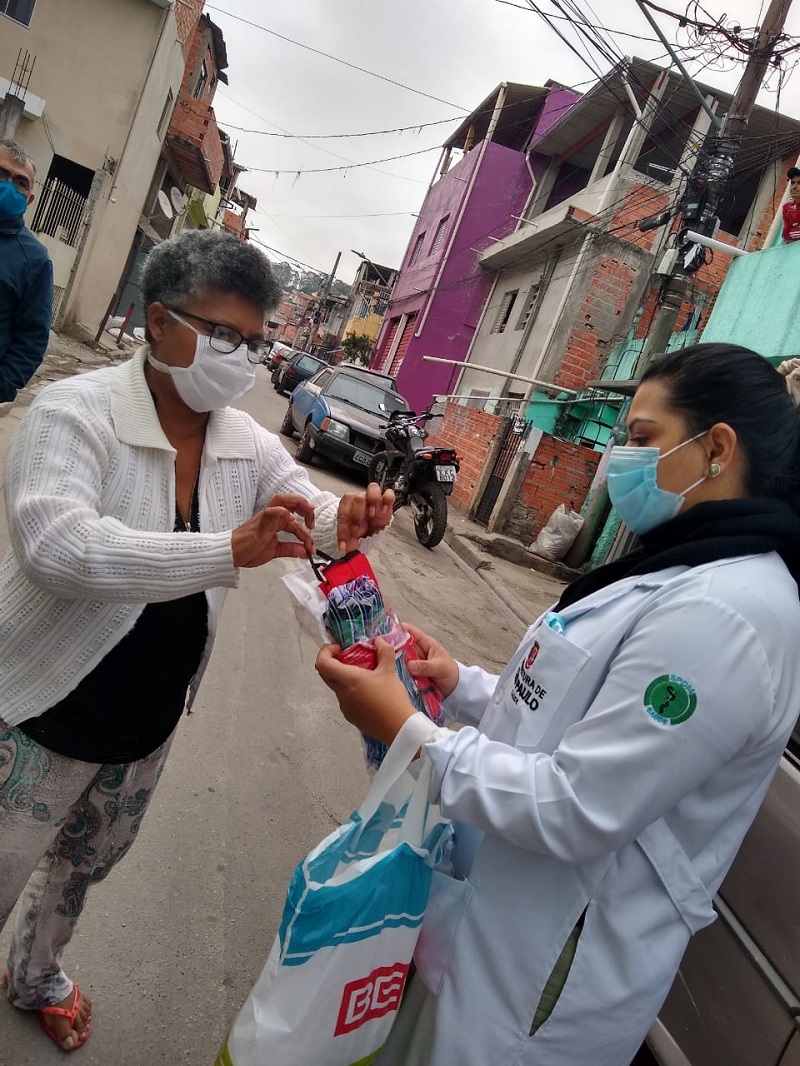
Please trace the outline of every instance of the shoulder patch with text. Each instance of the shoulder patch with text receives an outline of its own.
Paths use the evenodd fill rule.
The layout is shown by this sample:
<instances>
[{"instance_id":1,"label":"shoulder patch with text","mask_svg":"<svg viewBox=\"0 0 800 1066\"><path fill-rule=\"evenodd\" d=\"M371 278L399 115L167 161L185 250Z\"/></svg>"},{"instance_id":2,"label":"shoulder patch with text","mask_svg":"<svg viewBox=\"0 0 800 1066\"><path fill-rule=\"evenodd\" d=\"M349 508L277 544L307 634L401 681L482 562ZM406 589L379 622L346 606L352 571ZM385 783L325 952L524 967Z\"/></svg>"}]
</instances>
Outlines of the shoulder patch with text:
<instances>
[{"instance_id":1,"label":"shoulder patch with text","mask_svg":"<svg viewBox=\"0 0 800 1066\"><path fill-rule=\"evenodd\" d=\"M646 690L644 697L644 705L647 712L653 719L664 725L678 725L689 719L697 708L697 695L693 686L687 681L677 675L670 674L660 676L651 681Z\"/></svg>"}]
</instances>

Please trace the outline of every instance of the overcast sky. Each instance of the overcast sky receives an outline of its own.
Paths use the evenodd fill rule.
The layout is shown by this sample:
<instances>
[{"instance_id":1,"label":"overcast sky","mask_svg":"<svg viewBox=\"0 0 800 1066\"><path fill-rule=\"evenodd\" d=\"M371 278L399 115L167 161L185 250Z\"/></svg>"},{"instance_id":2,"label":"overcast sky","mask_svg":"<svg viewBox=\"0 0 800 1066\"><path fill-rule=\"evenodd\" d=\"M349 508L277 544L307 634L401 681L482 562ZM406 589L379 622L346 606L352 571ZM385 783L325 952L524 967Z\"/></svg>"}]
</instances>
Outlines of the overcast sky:
<instances>
[{"instance_id":1,"label":"overcast sky","mask_svg":"<svg viewBox=\"0 0 800 1066\"><path fill-rule=\"evenodd\" d=\"M326 271L332 267L337 251L343 252L337 276L349 284L359 262L349 249L361 251L373 261L397 268L438 159L437 151L348 171L296 174L297 170L340 166L439 147L469 110L474 109L502 81L543 85L549 78L585 89L595 80L589 68L563 44L535 13L491 0L296 0L268 5L261 0L211 0L205 10L224 32L229 58L229 86L219 85L214 105L218 120L236 144L236 160L250 169L239 185L258 198L258 214L249 218L259 240L289 257ZM594 0L606 27L652 38L652 32L632 0ZM442 121L452 121L406 132L366 137L304 141L240 131L233 127L296 135L359 133ZM247 20L446 102L437 101L377 79L299 47L240 20ZM755 23L761 0L705 0L714 17L726 12L746 26ZM665 53L660 43L615 35L616 47L626 54L655 60ZM800 73L793 74L783 88L781 111L800 118ZM705 70L702 81L732 92L742 71L739 66L728 71ZM796 4L786 31L800 35L800 6ZM670 40L675 40L675 22L658 16ZM774 108L775 94L764 93L759 102ZM595 66L605 72L610 65L593 52ZM664 1L664 5L683 10L682 0Z\"/></svg>"}]
</instances>

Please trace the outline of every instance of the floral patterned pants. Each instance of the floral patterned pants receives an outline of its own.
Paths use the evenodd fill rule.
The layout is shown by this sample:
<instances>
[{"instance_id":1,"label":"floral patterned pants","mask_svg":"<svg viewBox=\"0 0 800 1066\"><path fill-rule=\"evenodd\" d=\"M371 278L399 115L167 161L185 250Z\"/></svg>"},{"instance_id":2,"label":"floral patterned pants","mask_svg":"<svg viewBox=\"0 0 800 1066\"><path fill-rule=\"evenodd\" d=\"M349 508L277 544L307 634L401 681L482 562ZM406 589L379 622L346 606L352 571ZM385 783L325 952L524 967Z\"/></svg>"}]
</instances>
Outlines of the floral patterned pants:
<instances>
[{"instance_id":1,"label":"floral patterned pants","mask_svg":"<svg viewBox=\"0 0 800 1066\"><path fill-rule=\"evenodd\" d=\"M69 995L74 985L61 968L62 957L84 905L89 886L104 879L132 845L165 763L172 737L146 759L119 765L82 762L52 753L19 731L0 722L0 930L18 900L21 906L8 957L8 999L20 1009L36 1009L57 1003Z\"/></svg>"}]
</instances>

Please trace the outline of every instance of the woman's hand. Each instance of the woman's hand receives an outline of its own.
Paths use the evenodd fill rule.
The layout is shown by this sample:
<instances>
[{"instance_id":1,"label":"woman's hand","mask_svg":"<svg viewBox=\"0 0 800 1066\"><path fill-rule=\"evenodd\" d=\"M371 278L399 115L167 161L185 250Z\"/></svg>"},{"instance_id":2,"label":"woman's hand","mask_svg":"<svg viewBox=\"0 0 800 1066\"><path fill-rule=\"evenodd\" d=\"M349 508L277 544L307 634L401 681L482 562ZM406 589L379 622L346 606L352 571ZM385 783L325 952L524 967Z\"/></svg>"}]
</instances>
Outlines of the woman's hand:
<instances>
[{"instance_id":1,"label":"woman's hand","mask_svg":"<svg viewBox=\"0 0 800 1066\"><path fill-rule=\"evenodd\" d=\"M322 679L335 694L342 712L347 721L369 736L388 745L392 743L403 724L415 712L405 688L396 673L394 648L378 637L375 642L378 663L373 671L342 663L334 657L343 650L337 645L324 645L317 655L316 668Z\"/></svg>"},{"instance_id":2,"label":"woman's hand","mask_svg":"<svg viewBox=\"0 0 800 1066\"><path fill-rule=\"evenodd\" d=\"M779 373L785 377L787 389L796 405L800 405L800 359L796 358L791 358L780 363L777 369Z\"/></svg>"},{"instance_id":3,"label":"woman's hand","mask_svg":"<svg viewBox=\"0 0 800 1066\"><path fill-rule=\"evenodd\" d=\"M422 655L421 659L411 660L407 663L409 671L413 676L430 678L437 686L443 697L449 696L455 688L459 679L459 670L457 662L439 643L415 626L403 622L403 628L413 637L417 651Z\"/></svg>"},{"instance_id":4,"label":"woman's hand","mask_svg":"<svg viewBox=\"0 0 800 1066\"><path fill-rule=\"evenodd\" d=\"M345 554L356 549L360 538L379 532L387 526L391 520L395 495L391 488L382 492L377 483L370 483L364 493L349 493L342 496L337 513L337 540L340 551Z\"/></svg>"},{"instance_id":5,"label":"woman's hand","mask_svg":"<svg viewBox=\"0 0 800 1066\"><path fill-rule=\"evenodd\" d=\"M231 541L234 566L239 567L257 567L276 558L304 558L315 549L309 530L314 527L314 507L305 497L291 494L279 494L274 497L267 506L233 531ZM278 533L288 533L295 537L298 543L278 539ZM293 517L295 513L304 519L304 525L299 524Z\"/></svg>"}]
</instances>

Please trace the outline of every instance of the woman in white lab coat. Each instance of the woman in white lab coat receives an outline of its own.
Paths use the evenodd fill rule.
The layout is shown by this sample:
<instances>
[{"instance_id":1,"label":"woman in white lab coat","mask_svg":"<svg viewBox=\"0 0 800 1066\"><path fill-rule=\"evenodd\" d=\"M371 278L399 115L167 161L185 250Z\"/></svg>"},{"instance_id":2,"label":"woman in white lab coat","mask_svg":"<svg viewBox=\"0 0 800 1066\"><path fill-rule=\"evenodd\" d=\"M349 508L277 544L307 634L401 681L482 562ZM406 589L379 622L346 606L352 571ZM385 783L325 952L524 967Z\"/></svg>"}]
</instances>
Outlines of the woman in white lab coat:
<instances>
[{"instance_id":1,"label":"woman in white lab coat","mask_svg":"<svg viewBox=\"0 0 800 1066\"><path fill-rule=\"evenodd\" d=\"M443 1066L626 1066L639 1047L665 999L690 936L714 920L712 901L759 807L800 710L800 540L797 413L782 377L754 352L729 345L699 345L659 358L646 372L628 413L628 447L613 449L608 468L609 494L622 519L642 537L638 550L573 582L554 609L535 622L500 677L456 663L432 638L416 633L424 656L415 669L438 680L450 715L466 726L458 731L440 730L413 711L386 646L373 673L342 665L324 648L317 665L351 723L389 744L400 730L414 731L433 766L432 797L456 823L454 871L437 872L415 960L418 968L380 1063Z\"/></svg>"}]
</instances>

